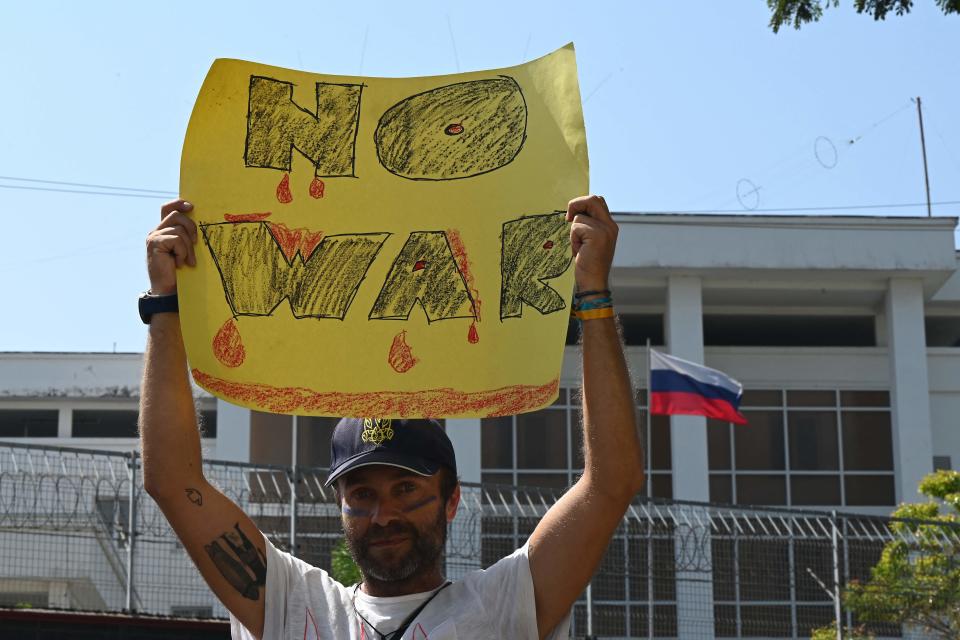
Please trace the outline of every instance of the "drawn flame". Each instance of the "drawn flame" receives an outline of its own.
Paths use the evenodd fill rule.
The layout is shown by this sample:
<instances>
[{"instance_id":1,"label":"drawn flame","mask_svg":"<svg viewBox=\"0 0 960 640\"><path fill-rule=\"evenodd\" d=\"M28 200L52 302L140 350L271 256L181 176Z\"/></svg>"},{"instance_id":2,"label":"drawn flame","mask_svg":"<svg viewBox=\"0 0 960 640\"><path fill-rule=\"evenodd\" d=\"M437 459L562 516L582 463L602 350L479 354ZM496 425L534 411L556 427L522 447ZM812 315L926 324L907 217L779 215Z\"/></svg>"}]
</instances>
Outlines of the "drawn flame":
<instances>
[{"instance_id":1,"label":"drawn flame","mask_svg":"<svg viewBox=\"0 0 960 640\"><path fill-rule=\"evenodd\" d=\"M479 335L475 324L481 321L481 302L475 279L472 272L464 243L458 231L453 229L447 229L446 233L452 249L457 265L469 288L473 299L474 318L468 331L467 339L470 344L477 344L479 340Z\"/></svg>"},{"instance_id":2,"label":"drawn flame","mask_svg":"<svg viewBox=\"0 0 960 640\"><path fill-rule=\"evenodd\" d=\"M284 173L283 177L276 189L276 196L279 202L286 204L292 202L293 198L289 182L289 173Z\"/></svg>"},{"instance_id":3,"label":"drawn flame","mask_svg":"<svg viewBox=\"0 0 960 640\"><path fill-rule=\"evenodd\" d=\"M268 228L287 259L290 263L299 251L304 260L309 259L313 252L321 241L324 235L323 231L314 231L304 228L291 229L281 223L267 222Z\"/></svg>"},{"instance_id":4,"label":"drawn flame","mask_svg":"<svg viewBox=\"0 0 960 640\"><path fill-rule=\"evenodd\" d=\"M235 321L232 317L224 323L218 331L213 340L212 347L215 356L222 364L228 367L238 367L244 362L245 356L245 349L237 326Z\"/></svg>"},{"instance_id":5,"label":"drawn flame","mask_svg":"<svg viewBox=\"0 0 960 640\"><path fill-rule=\"evenodd\" d=\"M399 373L404 373L412 368L419 360L413 356L411 347L405 342L406 331L400 331L393 339L388 356L388 362L393 369Z\"/></svg>"}]
</instances>

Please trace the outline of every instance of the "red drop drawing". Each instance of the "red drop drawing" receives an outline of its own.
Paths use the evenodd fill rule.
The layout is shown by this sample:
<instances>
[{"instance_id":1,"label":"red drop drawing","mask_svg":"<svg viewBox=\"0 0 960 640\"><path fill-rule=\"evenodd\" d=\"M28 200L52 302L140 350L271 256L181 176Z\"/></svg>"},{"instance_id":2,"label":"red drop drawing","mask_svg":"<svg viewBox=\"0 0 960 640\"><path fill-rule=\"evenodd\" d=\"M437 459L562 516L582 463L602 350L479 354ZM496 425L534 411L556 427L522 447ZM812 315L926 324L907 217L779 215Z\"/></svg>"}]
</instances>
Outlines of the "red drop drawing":
<instances>
[{"instance_id":1,"label":"red drop drawing","mask_svg":"<svg viewBox=\"0 0 960 640\"><path fill-rule=\"evenodd\" d=\"M472 322L469 329L468 334L468 343L475 344L479 342L479 337L475 322Z\"/></svg>"},{"instance_id":2,"label":"red drop drawing","mask_svg":"<svg viewBox=\"0 0 960 640\"><path fill-rule=\"evenodd\" d=\"M548 240L543 244L543 248L547 250L552 249L554 245L553 241Z\"/></svg>"},{"instance_id":3,"label":"red drop drawing","mask_svg":"<svg viewBox=\"0 0 960 640\"><path fill-rule=\"evenodd\" d=\"M276 194L278 201L285 204L292 202L293 198L289 183L289 173L284 173L283 177L276 190Z\"/></svg>"},{"instance_id":4,"label":"red drop drawing","mask_svg":"<svg viewBox=\"0 0 960 640\"><path fill-rule=\"evenodd\" d=\"M212 347L214 354L221 363L228 367L237 367L241 365L245 358L245 349L237 326L235 320L231 318L224 323L215 336L213 340Z\"/></svg>"},{"instance_id":5,"label":"red drop drawing","mask_svg":"<svg viewBox=\"0 0 960 640\"><path fill-rule=\"evenodd\" d=\"M309 188L309 192L310 196L316 199L324 198L325 183L317 177L314 177L311 183Z\"/></svg>"},{"instance_id":6,"label":"red drop drawing","mask_svg":"<svg viewBox=\"0 0 960 640\"><path fill-rule=\"evenodd\" d=\"M425 269L427 262L423 260L418 260L413 267L412 271L417 271Z\"/></svg>"},{"instance_id":7,"label":"red drop drawing","mask_svg":"<svg viewBox=\"0 0 960 640\"><path fill-rule=\"evenodd\" d=\"M388 356L388 362L393 369L399 373L404 373L412 368L419 360L413 356L411 347L406 343L405 339L406 331L400 331L393 339Z\"/></svg>"}]
</instances>

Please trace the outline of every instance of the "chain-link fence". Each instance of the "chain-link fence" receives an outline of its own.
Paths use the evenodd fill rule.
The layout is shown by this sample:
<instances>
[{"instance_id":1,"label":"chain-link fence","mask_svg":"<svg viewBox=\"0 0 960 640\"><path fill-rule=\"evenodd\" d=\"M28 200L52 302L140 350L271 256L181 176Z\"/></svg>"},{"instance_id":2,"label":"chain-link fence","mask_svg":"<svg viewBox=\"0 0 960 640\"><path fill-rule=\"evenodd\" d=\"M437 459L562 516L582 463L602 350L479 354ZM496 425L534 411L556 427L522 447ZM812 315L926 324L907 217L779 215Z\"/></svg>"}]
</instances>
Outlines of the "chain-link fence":
<instances>
[{"instance_id":1,"label":"chain-link fence","mask_svg":"<svg viewBox=\"0 0 960 640\"><path fill-rule=\"evenodd\" d=\"M839 616L846 626L857 622L836 597L836 586L867 579L886 545L899 540L916 553L929 553L931 541L951 557L960 557L960 530L943 525L925 529L924 540L891 519L847 514L640 500L630 507L588 589L573 609L573 633L577 636L661 638L760 637L809 637L812 628L830 625ZM145 613L218 619L228 615L203 582L155 503L144 493L138 455L0 443L0 606ZM341 539L340 516L332 491L322 486L326 470L206 461L206 477L246 511L275 545L327 570L333 548ZM446 558L448 575L454 579L471 570L483 568L522 545L559 493L550 490L464 483L460 510L450 529ZM923 638L923 632L883 624L870 629L879 636Z\"/></svg>"}]
</instances>

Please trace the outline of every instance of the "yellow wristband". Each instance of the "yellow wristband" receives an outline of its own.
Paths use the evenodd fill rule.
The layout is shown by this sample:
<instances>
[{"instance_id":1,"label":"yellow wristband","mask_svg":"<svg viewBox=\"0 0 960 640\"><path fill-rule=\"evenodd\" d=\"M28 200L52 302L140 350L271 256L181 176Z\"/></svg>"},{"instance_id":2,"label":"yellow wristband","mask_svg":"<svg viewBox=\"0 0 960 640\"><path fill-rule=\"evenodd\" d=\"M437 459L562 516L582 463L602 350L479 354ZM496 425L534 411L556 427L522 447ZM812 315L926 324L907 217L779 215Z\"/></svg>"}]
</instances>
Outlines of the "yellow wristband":
<instances>
[{"instance_id":1,"label":"yellow wristband","mask_svg":"<svg viewBox=\"0 0 960 640\"><path fill-rule=\"evenodd\" d=\"M574 316L581 320L587 320L607 318L613 318L615 314L612 306L597 309L593 309L575 312Z\"/></svg>"}]
</instances>

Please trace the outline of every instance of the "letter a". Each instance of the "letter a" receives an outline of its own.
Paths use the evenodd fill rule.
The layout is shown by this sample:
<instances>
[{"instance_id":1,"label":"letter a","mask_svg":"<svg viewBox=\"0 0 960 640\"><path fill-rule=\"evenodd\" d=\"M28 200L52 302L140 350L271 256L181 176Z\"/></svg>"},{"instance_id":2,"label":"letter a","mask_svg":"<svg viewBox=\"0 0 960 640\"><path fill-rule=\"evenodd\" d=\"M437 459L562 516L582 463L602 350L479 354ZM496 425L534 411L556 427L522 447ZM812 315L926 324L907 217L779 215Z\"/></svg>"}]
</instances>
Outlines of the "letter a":
<instances>
[{"instance_id":1,"label":"letter a","mask_svg":"<svg viewBox=\"0 0 960 640\"><path fill-rule=\"evenodd\" d=\"M458 268L445 233L441 231L412 232L393 264L377 299L370 312L369 319L407 319L415 303L420 302L429 322L451 318L475 318L473 302L463 277Z\"/></svg>"}]
</instances>

